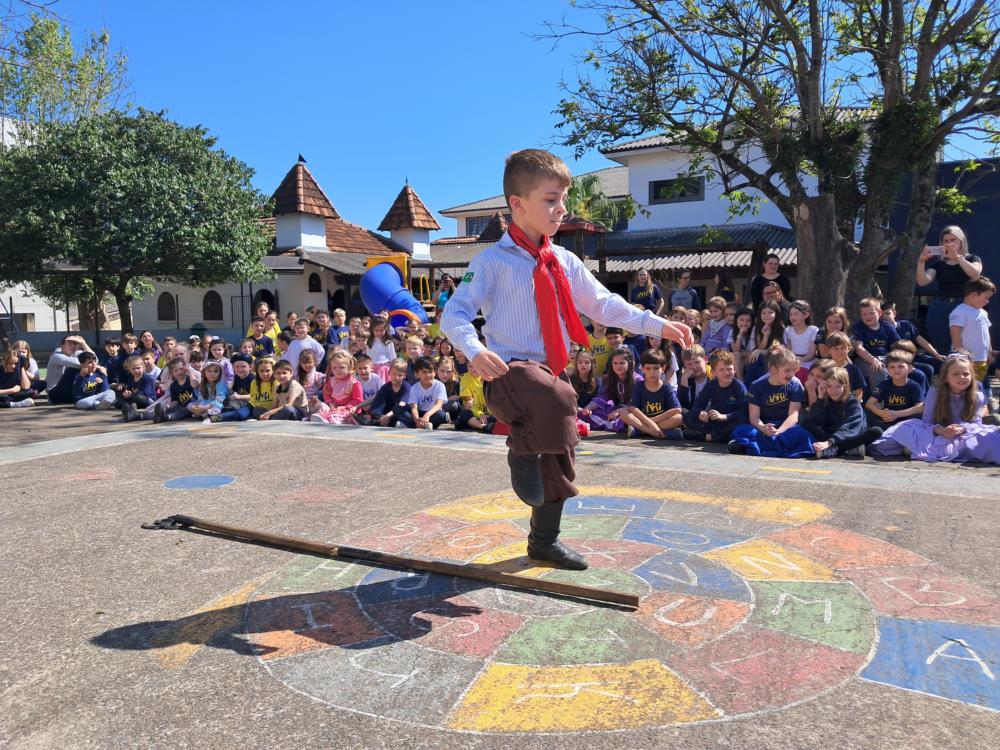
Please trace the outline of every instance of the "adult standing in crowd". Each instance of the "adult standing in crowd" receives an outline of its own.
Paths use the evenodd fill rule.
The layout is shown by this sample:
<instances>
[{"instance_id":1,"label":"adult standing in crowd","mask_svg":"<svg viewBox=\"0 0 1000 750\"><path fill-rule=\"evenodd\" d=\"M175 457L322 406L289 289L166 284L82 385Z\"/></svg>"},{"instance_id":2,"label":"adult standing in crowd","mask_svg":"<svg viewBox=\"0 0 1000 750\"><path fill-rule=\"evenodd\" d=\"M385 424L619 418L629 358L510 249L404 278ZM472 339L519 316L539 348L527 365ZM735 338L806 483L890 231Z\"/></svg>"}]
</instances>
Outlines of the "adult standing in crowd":
<instances>
[{"instance_id":1,"label":"adult standing in crowd","mask_svg":"<svg viewBox=\"0 0 1000 750\"><path fill-rule=\"evenodd\" d=\"M783 290L779 283L775 281L771 281L764 284L762 288L762 297L764 302L769 301L773 301L780 307L783 321L786 326L789 324L789 312L791 308L791 303L785 298Z\"/></svg>"},{"instance_id":2,"label":"adult standing in crowd","mask_svg":"<svg viewBox=\"0 0 1000 750\"><path fill-rule=\"evenodd\" d=\"M681 306L690 309L701 311L702 307L700 298L696 290L690 287L691 277L691 270L682 270L677 281L678 285L671 292L669 298L669 309L672 310L677 306Z\"/></svg>"},{"instance_id":3,"label":"adult standing in crowd","mask_svg":"<svg viewBox=\"0 0 1000 750\"><path fill-rule=\"evenodd\" d=\"M727 303L735 301L735 285L731 271L726 268L718 270L715 275L716 292L716 296L722 297Z\"/></svg>"},{"instance_id":4,"label":"adult standing in crowd","mask_svg":"<svg viewBox=\"0 0 1000 750\"><path fill-rule=\"evenodd\" d=\"M949 316L952 310L963 301L965 285L969 280L979 278L982 272L982 260L977 256L970 253L965 233L959 226L951 225L943 229L940 238L940 255L926 245L917 261L916 282L919 286L926 286L937 280L938 291L929 306L927 316L927 328L931 342L938 351L945 352L951 348L949 325Z\"/></svg>"},{"instance_id":5,"label":"adult standing in crowd","mask_svg":"<svg viewBox=\"0 0 1000 750\"><path fill-rule=\"evenodd\" d=\"M432 298L432 302L439 313L444 309L446 303L454 294L456 290L456 284L450 274L444 273Z\"/></svg>"},{"instance_id":6,"label":"adult standing in crowd","mask_svg":"<svg viewBox=\"0 0 1000 750\"><path fill-rule=\"evenodd\" d=\"M630 293L630 301L635 305L641 306L645 309L651 310L659 316L665 304L660 288L653 282L652 276L646 268L640 268L636 273L633 287Z\"/></svg>"},{"instance_id":7,"label":"adult standing in crowd","mask_svg":"<svg viewBox=\"0 0 1000 750\"><path fill-rule=\"evenodd\" d=\"M763 272L754 277L750 285L749 294L750 302L755 310L763 300L763 289L770 282L777 282L786 301L791 299L791 288L789 279L780 272L780 259L776 254L771 253L766 256L763 265Z\"/></svg>"}]
</instances>

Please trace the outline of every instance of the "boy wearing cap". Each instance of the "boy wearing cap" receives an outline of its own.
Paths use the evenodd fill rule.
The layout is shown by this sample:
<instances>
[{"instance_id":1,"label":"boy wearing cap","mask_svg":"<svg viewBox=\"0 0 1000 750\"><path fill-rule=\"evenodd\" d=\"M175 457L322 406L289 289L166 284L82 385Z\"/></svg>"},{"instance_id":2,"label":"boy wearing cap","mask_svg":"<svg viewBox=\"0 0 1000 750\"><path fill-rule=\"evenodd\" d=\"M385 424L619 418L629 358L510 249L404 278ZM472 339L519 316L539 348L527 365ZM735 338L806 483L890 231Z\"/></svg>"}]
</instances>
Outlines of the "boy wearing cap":
<instances>
[{"instance_id":1,"label":"boy wearing cap","mask_svg":"<svg viewBox=\"0 0 1000 750\"><path fill-rule=\"evenodd\" d=\"M568 362L569 340L586 347L589 338L576 310L596 321L691 346L691 332L685 325L666 322L648 310L640 311L602 286L575 255L550 242L566 213L564 205L571 180L569 169L559 158L543 150L529 149L510 155L504 173L504 193L513 218L509 229L497 243L475 256L455 293L443 310L441 327L446 336L470 358L470 370L482 377L487 404L497 419L511 426L508 457L514 491L532 510L527 555L578 571L588 567L583 557L558 541L564 500L576 495L574 449L579 441L576 425L576 393L567 380L560 378ZM472 322L481 309L486 345L480 342Z\"/></svg>"},{"instance_id":2,"label":"boy wearing cap","mask_svg":"<svg viewBox=\"0 0 1000 750\"><path fill-rule=\"evenodd\" d=\"M254 378L252 367L254 358L246 354L236 353L230 360L234 373L234 378L230 390L226 408L219 414L208 417L211 422L244 421L251 417L253 410L250 404L250 391Z\"/></svg>"}]
</instances>

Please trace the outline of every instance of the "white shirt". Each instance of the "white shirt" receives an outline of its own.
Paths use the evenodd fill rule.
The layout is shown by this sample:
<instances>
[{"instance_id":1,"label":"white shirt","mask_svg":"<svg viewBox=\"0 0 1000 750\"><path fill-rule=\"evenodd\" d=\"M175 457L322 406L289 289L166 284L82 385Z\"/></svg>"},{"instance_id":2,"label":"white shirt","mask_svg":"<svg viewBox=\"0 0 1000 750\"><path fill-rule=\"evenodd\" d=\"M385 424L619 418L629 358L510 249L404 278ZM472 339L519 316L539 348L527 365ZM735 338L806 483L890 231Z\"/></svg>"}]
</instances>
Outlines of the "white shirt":
<instances>
[{"instance_id":1,"label":"white shirt","mask_svg":"<svg viewBox=\"0 0 1000 750\"><path fill-rule=\"evenodd\" d=\"M361 383L363 391L363 398L366 400L373 398L384 384L381 377L373 372L367 381L357 377L358 382Z\"/></svg>"},{"instance_id":2,"label":"white shirt","mask_svg":"<svg viewBox=\"0 0 1000 750\"><path fill-rule=\"evenodd\" d=\"M396 356L394 345L391 341L384 343L381 339L375 338L372 345L369 348L369 353L372 358L374 364L379 365L391 362Z\"/></svg>"},{"instance_id":3,"label":"white shirt","mask_svg":"<svg viewBox=\"0 0 1000 750\"><path fill-rule=\"evenodd\" d=\"M815 341L819 328L813 325L809 325L803 333L799 334L790 326L786 327L784 331L784 343L800 360L801 367L809 367L814 359L811 356L808 360L804 358L808 352L815 351Z\"/></svg>"},{"instance_id":4,"label":"white shirt","mask_svg":"<svg viewBox=\"0 0 1000 750\"><path fill-rule=\"evenodd\" d=\"M434 378L431 384L430 388L425 390L422 385L418 382L410 386L407 402L407 406L416 404L419 412L423 413L432 408L438 400L443 401L447 401L447 393L444 384Z\"/></svg>"},{"instance_id":5,"label":"white shirt","mask_svg":"<svg viewBox=\"0 0 1000 750\"><path fill-rule=\"evenodd\" d=\"M528 252L518 247L506 232L499 242L478 254L471 262L462 282L443 310L440 328L453 344L472 360L487 347L504 360L529 359L545 363L547 359L534 292L533 275L537 262ZM603 286L574 254L554 244L553 249L566 274L577 310L594 321L648 336L661 337L665 321L648 310L641 311ZM485 348L479 340L471 321L481 309L486 320L483 330L486 340ZM568 350L569 336L562 322L563 337Z\"/></svg>"},{"instance_id":6,"label":"white shirt","mask_svg":"<svg viewBox=\"0 0 1000 750\"><path fill-rule=\"evenodd\" d=\"M285 353L280 355L280 359L286 360L290 362L293 369L293 373L297 371L299 358L302 352L309 350L313 351L316 355L317 364L319 364L325 355L324 347L309 335L303 339L293 339Z\"/></svg>"},{"instance_id":7,"label":"white shirt","mask_svg":"<svg viewBox=\"0 0 1000 750\"><path fill-rule=\"evenodd\" d=\"M975 308L963 302L954 308L949 317L949 326L962 326L961 336L962 346L970 352L974 361L979 362L987 361L989 357L991 339L989 331L991 323L985 309Z\"/></svg>"}]
</instances>

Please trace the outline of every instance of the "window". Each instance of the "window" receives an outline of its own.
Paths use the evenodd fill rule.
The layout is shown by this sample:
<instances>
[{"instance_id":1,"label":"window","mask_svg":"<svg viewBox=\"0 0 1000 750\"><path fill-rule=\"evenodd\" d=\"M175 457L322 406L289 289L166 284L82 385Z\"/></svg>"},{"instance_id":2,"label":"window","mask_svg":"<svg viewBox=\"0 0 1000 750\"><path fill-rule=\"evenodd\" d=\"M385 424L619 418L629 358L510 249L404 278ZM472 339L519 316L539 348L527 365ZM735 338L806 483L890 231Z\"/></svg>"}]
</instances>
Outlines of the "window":
<instances>
[{"instance_id":1,"label":"window","mask_svg":"<svg viewBox=\"0 0 1000 750\"><path fill-rule=\"evenodd\" d=\"M493 216L488 216L466 217L466 236L477 236L483 232L492 220ZM510 214L504 214L505 219L508 223L512 220Z\"/></svg>"},{"instance_id":2,"label":"window","mask_svg":"<svg viewBox=\"0 0 1000 750\"><path fill-rule=\"evenodd\" d=\"M223 321L223 306L221 297L215 290L210 290L204 295L203 302L203 309L202 318L205 320L218 321Z\"/></svg>"},{"instance_id":3,"label":"window","mask_svg":"<svg viewBox=\"0 0 1000 750\"><path fill-rule=\"evenodd\" d=\"M164 292L158 297L157 308L157 317L158 321L176 321L176 302L174 296L170 293Z\"/></svg>"},{"instance_id":4,"label":"window","mask_svg":"<svg viewBox=\"0 0 1000 750\"><path fill-rule=\"evenodd\" d=\"M683 177L673 179L653 181L649 182L649 205L700 201L704 201L705 183L704 177Z\"/></svg>"},{"instance_id":5,"label":"window","mask_svg":"<svg viewBox=\"0 0 1000 750\"><path fill-rule=\"evenodd\" d=\"M322 282L318 273L311 273L308 278L308 293L322 293Z\"/></svg>"}]
</instances>

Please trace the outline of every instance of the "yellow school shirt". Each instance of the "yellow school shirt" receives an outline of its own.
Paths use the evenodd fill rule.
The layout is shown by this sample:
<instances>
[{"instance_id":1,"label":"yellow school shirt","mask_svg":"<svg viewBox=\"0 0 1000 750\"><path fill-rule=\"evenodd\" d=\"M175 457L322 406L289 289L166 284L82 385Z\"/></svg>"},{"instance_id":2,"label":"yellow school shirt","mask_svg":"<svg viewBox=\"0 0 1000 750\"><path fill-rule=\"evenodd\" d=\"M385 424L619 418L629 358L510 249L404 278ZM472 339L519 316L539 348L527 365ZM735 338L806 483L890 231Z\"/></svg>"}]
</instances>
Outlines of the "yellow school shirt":
<instances>
[{"instance_id":1,"label":"yellow school shirt","mask_svg":"<svg viewBox=\"0 0 1000 750\"><path fill-rule=\"evenodd\" d=\"M274 396L274 388L275 382L273 378L269 381L263 382L255 377L250 387L249 400L250 407L268 409L273 408Z\"/></svg>"},{"instance_id":2,"label":"yellow school shirt","mask_svg":"<svg viewBox=\"0 0 1000 750\"><path fill-rule=\"evenodd\" d=\"M596 375L599 379L604 374L610 354L606 337L596 338L591 334L588 334L588 347L593 359L593 368Z\"/></svg>"},{"instance_id":3,"label":"yellow school shirt","mask_svg":"<svg viewBox=\"0 0 1000 750\"><path fill-rule=\"evenodd\" d=\"M485 399L483 382L482 378L470 372L466 372L460 379L459 397L461 399L472 398L472 404L470 409L476 418L481 418L485 415L489 415L489 411Z\"/></svg>"}]
</instances>

